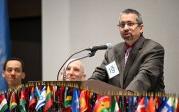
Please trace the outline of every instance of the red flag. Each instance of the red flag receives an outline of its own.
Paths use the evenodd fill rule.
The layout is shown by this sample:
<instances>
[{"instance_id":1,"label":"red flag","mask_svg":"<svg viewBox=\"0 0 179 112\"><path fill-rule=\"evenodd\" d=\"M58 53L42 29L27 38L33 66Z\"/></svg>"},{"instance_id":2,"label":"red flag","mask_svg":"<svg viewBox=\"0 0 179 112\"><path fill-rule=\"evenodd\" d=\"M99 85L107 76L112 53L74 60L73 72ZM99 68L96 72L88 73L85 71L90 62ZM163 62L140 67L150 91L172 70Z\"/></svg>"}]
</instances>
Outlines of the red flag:
<instances>
[{"instance_id":1,"label":"red flag","mask_svg":"<svg viewBox=\"0 0 179 112\"><path fill-rule=\"evenodd\" d=\"M111 97L107 96L103 96L101 97L96 101L94 109L94 112L101 112L103 110L108 110L110 108L111 104Z\"/></svg>"},{"instance_id":2,"label":"red flag","mask_svg":"<svg viewBox=\"0 0 179 112\"><path fill-rule=\"evenodd\" d=\"M155 100L154 98L155 102L155 108L158 109L159 109L160 106L162 102L159 96L155 96Z\"/></svg>"},{"instance_id":3,"label":"red flag","mask_svg":"<svg viewBox=\"0 0 179 112\"><path fill-rule=\"evenodd\" d=\"M145 103L145 97L141 97L143 98L140 100L138 105L137 108L136 112L146 112Z\"/></svg>"},{"instance_id":4,"label":"red flag","mask_svg":"<svg viewBox=\"0 0 179 112\"><path fill-rule=\"evenodd\" d=\"M62 112L66 112L64 109L63 103L64 99L64 97L65 87L64 86L58 87L56 92L55 93L56 98L55 96L55 102L57 102L57 103L56 107L58 111L59 107L62 111Z\"/></svg>"},{"instance_id":5,"label":"red flag","mask_svg":"<svg viewBox=\"0 0 179 112\"><path fill-rule=\"evenodd\" d=\"M147 105L146 112L155 112L155 99L154 101L153 96L150 96L150 98Z\"/></svg>"},{"instance_id":6,"label":"red flag","mask_svg":"<svg viewBox=\"0 0 179 112\"><path fill-rule=\"evenodd\" d=\"M179 112L179 103L178 101L177 106L176 112ZM179 98L178 99L179 101Z\"/></svg>"},{"instance_id":7,"label":"red flag","mask_svg":"<svg viewBox=\"0 0 179 112\"><path fill-rule=\"evenodd\" d=\"M80 94L80 112L84 112L87 111L88 112L88 110L90 109L89 106L90 108L89 103L89 95L90 95L89 91L85 90L82 90Z\"/></svg>"},{"instance_id":8,"label":"red flag","mask_svg":"<svg viewBox=\"0 0 179 112\"><path fill-rule=\"evenodd\" d=\"M34 90L34 86L32 86L30 95L29 104L29 110L32 110L32 112L35 108L37 101L35 95L34 91L35 92Z\"/></svg>"},{"instance_id":9,"label":"red flag","mask_svg":"<svg viewBox=\"0 0 179 112\"><path fill-rule=\"evenodd\" d=\"M50 87L52 86L48 86L47 89L46 97L46 101L44 109L44 112L46 112L52 107L53 103L53 96L52 98L53 94L52 96L52 91Z\"/></svg>"},{"instance_id":10,"label":"red flag","mask_svg":"<svg viewBox=\"0 0 179 112\"><path fill-rule=\"evenodd\" d=\"M23 87L20 92L20 97L19 108L21 111L22 112L26 112L27 96L26 89L26 88Z\"/></svg>"}]
</instances>

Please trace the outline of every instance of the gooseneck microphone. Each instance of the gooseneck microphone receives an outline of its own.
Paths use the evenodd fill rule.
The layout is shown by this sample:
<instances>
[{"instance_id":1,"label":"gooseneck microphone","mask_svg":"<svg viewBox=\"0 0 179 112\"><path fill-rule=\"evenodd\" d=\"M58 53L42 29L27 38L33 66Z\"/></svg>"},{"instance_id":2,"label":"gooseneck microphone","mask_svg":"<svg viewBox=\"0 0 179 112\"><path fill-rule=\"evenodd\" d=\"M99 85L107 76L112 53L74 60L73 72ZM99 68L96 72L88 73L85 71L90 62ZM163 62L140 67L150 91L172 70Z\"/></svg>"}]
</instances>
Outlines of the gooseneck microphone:
<instances>
[{"instance_id":1,"label":"gooseneck microphone","mask_svg":"<svg viewBox=\"0 0 179 112\"><path fill-rule=\"evenodd\" d=\"M88 50L92 51L91 52L99 50L103 50L112 48L112 44L111 43L107 43L106 45L97 46L93 46L92 48L85 49Z\"/></svg>"},{"instance_id":2,"label":"gooseneck microphone","mask_svg":"<svg viewBox=\"0 0 179 112\"><path fill-rule=\"evenodd\" d=\"M80 53L84 51L89 51L91 52L86 55L82 57L78 58L76 58L76 59L69 62L67 66L68 68L68 65L74 61L84 59L85 58L94 56L97 50L104 50L112 48L112 44L110 43L105 44L107 45L95 46L94 46L90 48L84 49L74 53L72 55L71 54L69 58L67 58L67 59L60 68L57 75L57 81L59 79L59 75L62 69L69 60L75 55Z\"/></svg>"},{"instance_id":3,"label":"gooseneck microphone","mask_svg":"<svg viewBox=\"0 0 179 112\"><path fill-rule=\"evenodd\" d=\"M112 44L110 43L105 44L107 45L95 46L94 46L90 48L86 49L87 50L91 51L90 56L88 57L90 57L94 56L97 50L101 50L110 49L112 48Z\"/></svg>"}]
</instances>

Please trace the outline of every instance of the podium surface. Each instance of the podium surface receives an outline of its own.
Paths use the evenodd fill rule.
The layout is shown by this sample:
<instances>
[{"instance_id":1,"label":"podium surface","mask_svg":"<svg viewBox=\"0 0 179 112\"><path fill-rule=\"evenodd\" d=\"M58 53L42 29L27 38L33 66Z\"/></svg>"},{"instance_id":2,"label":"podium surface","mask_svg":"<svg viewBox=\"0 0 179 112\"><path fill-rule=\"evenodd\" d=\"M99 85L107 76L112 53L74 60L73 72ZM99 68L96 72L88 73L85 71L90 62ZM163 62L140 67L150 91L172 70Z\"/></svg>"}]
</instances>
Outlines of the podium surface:
<instances>
[{"instance_id":1,"label":"podium surface","mask_svg":"<svg viewBox=\"0 0 179 112\"><path fill-rule=\"evenodd\" d=\"M127 92L130 93L127 91L125 90L109 84L101 81L99 80L86 80L88 81L83 81L81 84L81 88L84 88L94 92L101 95L120 95L127 94Z\"/></svg>"}]
</instances>

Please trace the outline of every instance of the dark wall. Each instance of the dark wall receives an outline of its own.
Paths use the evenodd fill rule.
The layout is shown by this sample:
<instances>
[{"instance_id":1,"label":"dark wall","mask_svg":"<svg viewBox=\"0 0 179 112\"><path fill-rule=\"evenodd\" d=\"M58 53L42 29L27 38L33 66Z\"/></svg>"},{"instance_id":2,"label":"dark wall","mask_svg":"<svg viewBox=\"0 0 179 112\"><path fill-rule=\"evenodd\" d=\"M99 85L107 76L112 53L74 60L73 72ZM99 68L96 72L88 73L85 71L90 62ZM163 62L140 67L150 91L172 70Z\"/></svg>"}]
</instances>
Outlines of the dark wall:
<instances>
[{"instance_id":1,"label":"dark wall","mask_svg":"<svg viewBox=\"0 0 179 112\"><path fill-rule=\"evenodd\" d=\"M8 2L10 21L10 28L12 48L12 57L19 57L23 59L25 66L26 77L25 82L30 81L38 80L42 80L42 54L42 41L41 20L41 0L9 0Z\"/></svg>"}]
</instances>

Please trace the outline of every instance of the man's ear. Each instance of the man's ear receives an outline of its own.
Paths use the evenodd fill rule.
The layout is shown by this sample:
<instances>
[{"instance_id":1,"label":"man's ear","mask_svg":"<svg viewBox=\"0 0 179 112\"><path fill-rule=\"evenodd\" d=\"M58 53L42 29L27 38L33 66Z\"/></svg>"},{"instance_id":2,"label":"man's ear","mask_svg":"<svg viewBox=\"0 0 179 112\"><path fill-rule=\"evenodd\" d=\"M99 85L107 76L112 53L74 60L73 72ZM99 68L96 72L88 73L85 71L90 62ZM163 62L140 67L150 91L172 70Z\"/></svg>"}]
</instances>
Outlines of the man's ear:
<instances>
[{"instance_id":1,"label":"man's ear","mask_svg":"<svg viewBox=\"0 0 179 112\"><path fill-rule=\"evenodd\" d=\"M144 25L142 24L141 23L140 28L141 28L140 31L142 34L144 31Z\"/></svg>"},{"instance_id":2,"label":"man's ear","mask_svg":"<svg viewBox=\"0 0 179 112\"><path fill-rule=\"evenodd\" d=\"M25 79L25 75L26 75L23 71L22 75L22 79Z\"/></svg>"},{"instance_id":3,"label":"man's ear","mask_svg":"<svg viewBox=\"0 0 179 112\"><path fill-rule=\"evenodd\" d=\"M83 74L82 76L82 80L85 80L86 78L86 74Z\"/></svg>"}]
</instances>

